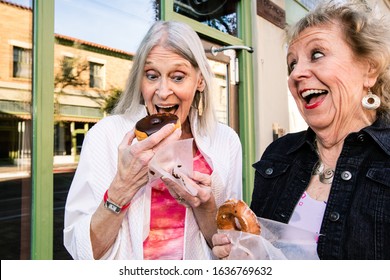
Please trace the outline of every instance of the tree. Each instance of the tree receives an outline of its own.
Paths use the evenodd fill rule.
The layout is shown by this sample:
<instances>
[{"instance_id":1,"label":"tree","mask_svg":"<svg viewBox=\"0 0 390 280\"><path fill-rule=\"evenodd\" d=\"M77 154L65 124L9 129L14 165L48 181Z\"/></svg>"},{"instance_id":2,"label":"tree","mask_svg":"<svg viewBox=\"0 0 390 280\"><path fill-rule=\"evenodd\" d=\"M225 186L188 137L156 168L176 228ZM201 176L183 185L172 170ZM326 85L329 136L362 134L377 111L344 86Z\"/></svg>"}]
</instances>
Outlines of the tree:
<instances>
[{"instance_id":1,"label":"tree","mask_svg":"<svg viewBox=\"0 0 390 280\"><path fill-rule=\"evenodd\" d=\"M119 97L122 92L122 90L118 88L111 88L107 90L95 89L94 88L94 92L98 94L98 99L96 96L92 96L87 90L85 90L88 84L88 80L84 78L89 76L85 72L89 71L89 63L85 61L78 57L68 57L64 56L60 61L60 69L55 76L55 88L57 89L57 93L55 96L55 113L59 114L59 104L58 97L65 92L63 92L63 88L70 87L81 90L85 96L89 97L92 100L104 111L108 113L111 113L116 104Z\"/></svg>"},{"instance_id":2,"label":"tree","mask_svg":"<svg viewBox=\"0 0 390 280\"><path fill-rule=\"evenodd\" d=\"M105 104L102 109L109 114L111 113L117 103L120 96L122 92L122 90L117 88L114 88L110 90L110 94L105 98Z\"/></svg>"},{"instance_id":3,"label":"tree","mask_svg":"<svg viewBox=\"0 0 390 280\"><path fill-rule=\"evenodd\" d=\"M81 61L81 59L77 57L70 57L64 56L60 61L60 71L56 74L55 79L55 87L58 88L58 87L62 89L69 86L78 87L83 87L87 85L87 81L82 78L83 73L88 70L89 67L87 61Z\"/></svg>"}]
</instances>

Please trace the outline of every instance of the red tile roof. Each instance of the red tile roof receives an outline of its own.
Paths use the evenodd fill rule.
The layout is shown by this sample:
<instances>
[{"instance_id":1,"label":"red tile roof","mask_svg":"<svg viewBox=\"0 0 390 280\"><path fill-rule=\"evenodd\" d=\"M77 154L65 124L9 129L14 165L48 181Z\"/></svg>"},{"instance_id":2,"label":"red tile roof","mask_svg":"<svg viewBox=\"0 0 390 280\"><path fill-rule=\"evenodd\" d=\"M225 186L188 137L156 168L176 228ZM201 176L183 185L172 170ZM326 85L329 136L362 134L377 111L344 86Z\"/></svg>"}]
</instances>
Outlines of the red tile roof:
<instances>
[{"instance_id":1,"label":"red tile roof","mask_svg":"<svg viewBox=\"0 0 390 280\"><path fill-rule=\"evenodd\" d=\"M55 36L55 38L57 38L75 42L79 43L83 45L91 46L97 48L109 51L123 54L127 55L132 56L135 54L133 53L128 52L118 49L117 49L103 45L87 41L64 35L63 35L56 33Z\"/></svg>"},{"instance_id":2,"label":"red tile roof","mask_svg":"<svg viewBox=\"0 0 390 280\"><path fill-rule=\"evenodd\" d=\"M29 10L32 11L32 8L18 4L11 2L13 1L8 1L0 0L0 3L6 4L12 6L20 8L25 10Z\"/></svg>"}]
</instances>

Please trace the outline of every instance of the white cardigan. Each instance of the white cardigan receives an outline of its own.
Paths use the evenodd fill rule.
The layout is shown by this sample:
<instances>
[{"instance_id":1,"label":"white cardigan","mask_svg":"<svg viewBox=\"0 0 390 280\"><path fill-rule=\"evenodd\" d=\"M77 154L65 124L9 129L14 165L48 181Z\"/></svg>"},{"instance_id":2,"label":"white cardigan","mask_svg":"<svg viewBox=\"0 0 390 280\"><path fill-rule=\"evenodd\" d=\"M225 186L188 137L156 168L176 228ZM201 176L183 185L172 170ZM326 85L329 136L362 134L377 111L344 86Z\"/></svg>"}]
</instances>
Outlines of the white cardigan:
<instances>
[{"instance_id":1,"label":"white cardigan","mask_svg":"<svg viewBox=\"0 0 390 280\"><path fill-rule=\"evenodd\" d=\"M135 125L136 121L146 115L146 110L140 108L138 113L109 116L103 119L90 129L85 137L79 163L67 197L65 212L64 245L74 259L93 259L93 255L90 237L90 226L91 218L96 209L102 201L104 193L111 183L116 173L118 156L118 147L126 132L130 131ZM217 124L213 139L197 135L195 114L193 111L190 117L193 135L197 146L212 169L212 190L218 207L227 199L234 198L240 199L242 195L242 154L241 145L238 135L229 127L222 124ZM147 195L143 187L131 201L130 207L123 221L115 242L102 259L143 259L143 228L144 202ZM214 259L212 252L208 246L197 224L191 209L187 207L185 225L184 259Z\"/></svg>"}]
</instances>

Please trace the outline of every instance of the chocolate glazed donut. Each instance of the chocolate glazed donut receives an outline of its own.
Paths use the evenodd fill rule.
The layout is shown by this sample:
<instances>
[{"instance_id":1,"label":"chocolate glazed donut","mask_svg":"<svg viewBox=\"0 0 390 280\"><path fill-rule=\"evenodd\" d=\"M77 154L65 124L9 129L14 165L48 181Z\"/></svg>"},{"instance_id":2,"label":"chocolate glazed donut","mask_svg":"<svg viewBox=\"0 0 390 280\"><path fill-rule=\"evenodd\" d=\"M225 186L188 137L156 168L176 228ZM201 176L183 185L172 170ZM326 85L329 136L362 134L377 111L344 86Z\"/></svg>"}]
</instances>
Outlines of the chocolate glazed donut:
<instances>
[{"instance_id":1,"label":"chocolate glazed donut","mask_svg":"<svg viewBox=\"0 0 390 280\"><path fill-rule=\"evenodd\" d=\"M135 130L135 134L139 142L145 139L162 128L164 126L171 123L175 125L175 129L180 127L181 125L179 119L176 115L169 113L156 113L158 114L153 114L145 117L140 120L136 123Z\"/></svg>"}]
</instances>

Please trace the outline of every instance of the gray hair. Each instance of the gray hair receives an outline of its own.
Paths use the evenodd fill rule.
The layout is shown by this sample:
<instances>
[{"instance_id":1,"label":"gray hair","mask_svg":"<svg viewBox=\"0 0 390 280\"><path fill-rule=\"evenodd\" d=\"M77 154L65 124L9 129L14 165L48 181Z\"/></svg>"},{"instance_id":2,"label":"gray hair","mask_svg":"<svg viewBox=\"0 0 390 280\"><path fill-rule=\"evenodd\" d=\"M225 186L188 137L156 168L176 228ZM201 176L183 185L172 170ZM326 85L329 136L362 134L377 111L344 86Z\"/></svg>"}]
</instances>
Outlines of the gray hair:
<instances>
[{"instance_id":1,"label":"gray hair","mask_svg":"<svg viewBox=\"0 0 390 280\"><path fill-rule=\"evenodd\" d=\"M197 92L194 99L199 99L197 95L202 94L201 100L203 108L203 114L198 117L199 133L204 134L212 132L217 121L212 104L211 88L212 88L213 73L209 64L200 39L196 32L189 26L185 23L173 21L156 21L151 27L142 41L139 46L133 61L133 65L128 78L127 84L114 110L114 114L121 114L127 111L133 112L143 101L141 90L141 82L144 74L143 71L146 59L153 47L157 46L161 46L174 52L190 62L195 69L200 71L205 83L205 90L201 93ZM197 107L196 103L193 107Z\"/></svg>"},{"instance_id":2,"label":"gray hair","mask_svg":"<svg viewBox=\"0 0 390 280\"><path fill-rule=\"evenodd\" d=\"M368 6L366 0L348 0L344 1L324 0L293 26L287 28L287 34L286 41L289 43L296 39L302 31L309 27L319 26L330 23L340 23L347 42L358 59L367 59L377 69L378 79L374 86L372 86L372 92L378 95L381 99L381 106L377 109L378 115L389 116L390 104L390 19L380 14L378 10Z\"/></svg>"}]
</instances>

